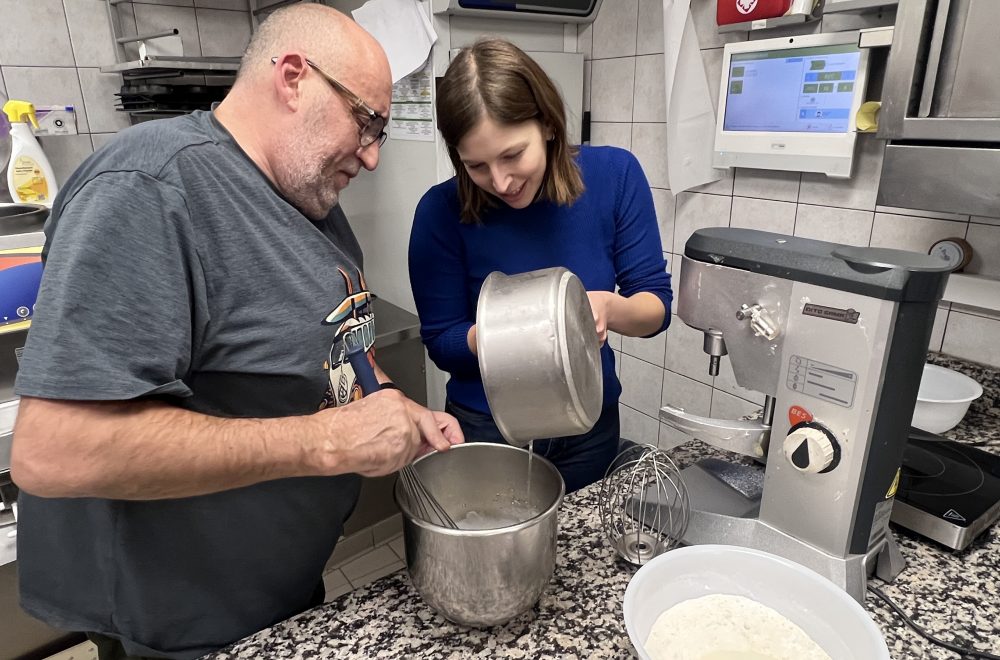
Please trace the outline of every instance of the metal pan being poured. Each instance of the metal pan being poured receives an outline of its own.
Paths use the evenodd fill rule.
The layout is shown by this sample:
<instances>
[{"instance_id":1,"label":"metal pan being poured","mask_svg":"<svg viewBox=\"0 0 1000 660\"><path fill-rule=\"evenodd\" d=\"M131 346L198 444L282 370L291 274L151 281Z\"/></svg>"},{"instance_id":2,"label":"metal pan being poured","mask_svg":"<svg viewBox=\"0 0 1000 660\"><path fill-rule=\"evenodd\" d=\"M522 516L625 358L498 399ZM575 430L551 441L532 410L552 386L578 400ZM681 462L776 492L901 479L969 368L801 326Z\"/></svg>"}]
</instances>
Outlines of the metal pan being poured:
<instances>
[{"instance_id":1,"label":"metal pan being poured","mask_svg":"<svg viewBox=\"0 0 1000 660\"><path fill-rule=\"evenodd\" d=\"M495 421L504 438L514 446L523 447L533 440L582 434L592 429L601 414L603 399L603 381L599 339L587 293L578 277L565 268L557 267L508 276L498 272L491 273L483 284L477 305L477 353L485 392Z\"/></svg>"}]
</instances>

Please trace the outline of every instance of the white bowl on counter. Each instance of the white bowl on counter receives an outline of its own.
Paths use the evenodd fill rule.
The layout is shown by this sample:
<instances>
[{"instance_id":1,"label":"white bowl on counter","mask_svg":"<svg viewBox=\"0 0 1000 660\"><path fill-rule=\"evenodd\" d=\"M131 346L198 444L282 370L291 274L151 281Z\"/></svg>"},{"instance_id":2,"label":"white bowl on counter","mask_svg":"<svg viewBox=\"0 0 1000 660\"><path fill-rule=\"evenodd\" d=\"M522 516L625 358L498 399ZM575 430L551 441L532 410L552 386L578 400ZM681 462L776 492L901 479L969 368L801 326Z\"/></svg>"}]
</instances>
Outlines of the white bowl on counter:
<instances>
[{"instance_id":1,"label":"white bowl on counter","mask_svg":"<svg viewBox=\"0 0 1000 660\"><path fill-rule=\"evenodd\" d=\"M833 659L889 660L890 656L881 632L861 605L844 591L822 576L794 562L772 554L742 547L719 545L699 545L679 548L656 557L641 567L632 578L626 590L623 607L626 630L641 660L651 659L644 647L654 624L662 613L673 606L684 601L714 594L728 594L746 597L774 610L797 625Z\"/></svg>"},{"instance_id":2,"label":"white bowl on counter","mask_svg":"<svg viewBox=\"0 0 1000 660\"><path fill-rule=\"evenodd\" d=\"M951 369L925 363L911 425L917 428L933 433L942 433L950 430L961 422L973 401L979 398L983 393L983 387L972 378Z\"/></svg>"}]
</instances>

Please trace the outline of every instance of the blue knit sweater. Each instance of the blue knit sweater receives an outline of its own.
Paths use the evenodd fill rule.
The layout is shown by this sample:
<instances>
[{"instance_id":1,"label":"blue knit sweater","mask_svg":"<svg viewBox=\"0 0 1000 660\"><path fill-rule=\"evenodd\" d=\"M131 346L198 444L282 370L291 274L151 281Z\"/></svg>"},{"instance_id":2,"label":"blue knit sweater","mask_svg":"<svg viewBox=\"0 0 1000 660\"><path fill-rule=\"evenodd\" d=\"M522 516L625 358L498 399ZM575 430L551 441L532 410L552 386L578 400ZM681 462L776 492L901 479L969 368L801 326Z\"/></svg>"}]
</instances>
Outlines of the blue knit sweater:
<instances>
[{"instance_id":1,"label":"blue knit sweater","mask_svg":"<svg viewBox=\"0 0 1000 660\"><path fill-rule=\"evenodd\" d=\"M474 322L479 292L486 277L495 270L509 275L562 265L577 275L587 290L616 291L627 297L643 291L658 295L667 311L659 333L669 325L672 293L662 249L649 183L633 154L619 148L581 146L577 159L586 189L572 206L560 206L548 201L538 201L523 209L514 209L500 202L482 215L482 224L460 224L460 208L455 177L431 188L417 205L409 246L409 275L421 326L421 336L435 365L452 375L446 386L449 400L488 414L489 410L476 357L468 348L466 336ZM611 348L605 344L602 348L605 406L616 402L621 392Z\"/></svg>"}]
</instances>

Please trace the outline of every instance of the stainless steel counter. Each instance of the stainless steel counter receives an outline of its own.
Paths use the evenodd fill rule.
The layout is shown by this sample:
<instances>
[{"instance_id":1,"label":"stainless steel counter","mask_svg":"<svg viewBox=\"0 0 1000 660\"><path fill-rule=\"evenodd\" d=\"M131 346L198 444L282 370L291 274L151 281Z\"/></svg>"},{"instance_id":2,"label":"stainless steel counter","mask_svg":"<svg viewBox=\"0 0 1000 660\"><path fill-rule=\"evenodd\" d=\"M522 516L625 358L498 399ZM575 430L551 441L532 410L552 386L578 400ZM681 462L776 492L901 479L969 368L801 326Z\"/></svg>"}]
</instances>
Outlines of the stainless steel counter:
<instances>
[{"instance_id":1,"label":"stainless steel counter","mask_svg":"<svg viewBox=\"0 0 1000 660\"><path fill-rule=\"evenodd\" d=\"M419 320L417 316L381 298L375 298L373 304L375 319L376 347L381 348L415 338L419 337Z\"/></svg>"}]
</instances>

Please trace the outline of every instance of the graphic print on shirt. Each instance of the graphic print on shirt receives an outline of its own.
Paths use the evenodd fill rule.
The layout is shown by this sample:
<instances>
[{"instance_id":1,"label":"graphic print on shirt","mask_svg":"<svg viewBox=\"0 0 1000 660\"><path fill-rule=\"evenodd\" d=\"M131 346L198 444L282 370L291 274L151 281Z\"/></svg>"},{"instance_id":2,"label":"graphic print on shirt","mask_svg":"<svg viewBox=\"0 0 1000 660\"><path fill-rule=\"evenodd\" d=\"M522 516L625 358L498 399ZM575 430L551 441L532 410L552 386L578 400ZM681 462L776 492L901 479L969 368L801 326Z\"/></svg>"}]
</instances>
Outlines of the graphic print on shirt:
<instances>
[{"instance_id":1,"label":"graphic print on shirt","mask_svg":"<svg viewBox=\"0 0 1000 660\"><path fill-rule=\"evenodd\" d=\"M362 344L371 361L374 351L374 316L371 303L372 295L367 289L363 274L357 271L360 290L355 291L355 286L350 276L342 269L338 269L346 282L347 296L323 319L322 324L335 326L334 338L329 352L328 359L324 366L328 370L329 382L320 409L340 406L361 398L362 393L353 368L346 357L345 337L351 336L353 342Z\"/></svg>"}]
</instances>

